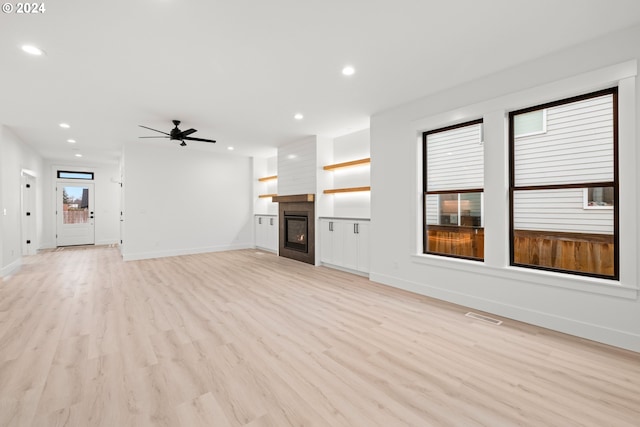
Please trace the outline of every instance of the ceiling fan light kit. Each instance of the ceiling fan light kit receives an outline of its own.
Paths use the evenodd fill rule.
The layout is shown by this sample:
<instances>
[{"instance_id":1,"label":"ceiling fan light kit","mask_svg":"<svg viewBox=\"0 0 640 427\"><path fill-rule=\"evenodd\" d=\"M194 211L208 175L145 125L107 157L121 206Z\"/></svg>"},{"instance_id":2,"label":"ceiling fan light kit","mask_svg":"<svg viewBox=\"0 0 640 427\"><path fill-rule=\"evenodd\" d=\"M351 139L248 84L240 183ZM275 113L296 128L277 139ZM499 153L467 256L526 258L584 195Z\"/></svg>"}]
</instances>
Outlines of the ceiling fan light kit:
<instances>
[{"instance_id":1,"label":"ceiling fan light kit","mask_svg":"<svg viewBox=\"0 0 640 427\"><path fill-rule=\"evenodd\" d=\"M173 120L174 127L169 133L148 127L147 126L139 125L140 127L164 134L164 136L155 136L139 137L142 138L168 138L174 141L180 141L180 146L187 146L186 141L195 141L213 143L217 142L214 140L192 137L188 136L198 131L192 128L182 131L177 127L182 123L178 120Z\"/></svg>"}]
</instances>

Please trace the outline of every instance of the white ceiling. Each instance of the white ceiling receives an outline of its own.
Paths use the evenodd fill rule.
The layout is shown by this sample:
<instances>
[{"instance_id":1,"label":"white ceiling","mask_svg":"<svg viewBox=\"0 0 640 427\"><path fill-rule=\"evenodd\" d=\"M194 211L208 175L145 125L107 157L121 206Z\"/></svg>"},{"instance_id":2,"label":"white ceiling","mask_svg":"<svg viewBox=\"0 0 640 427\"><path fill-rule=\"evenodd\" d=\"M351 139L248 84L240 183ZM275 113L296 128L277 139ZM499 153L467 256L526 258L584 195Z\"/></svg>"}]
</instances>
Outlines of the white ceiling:
<instances>
[{"instance_id":1,"label":"white ceiling","mask_svg":"<svg viewBox=\"0 0 640 427\"><path fill-rule=\"evenodd\" d=\"M231 145L239 155L274 156L279 145L310 135L337 136L368 127L369 117L379 111L640 22L640 1L634 0L256 0L43 0L47 11L38 15L1 14L0 21L0 121L47 158L83 163L116 162L125 141L143 144L177 144L164 139L138 139L154 133L137 126L143 125L169 132L172 119L182 119L181 129L196 128L195 137L217 139L217 145L193 142L186 149L204 149L223 152ZM20 51L23 44L37 44L47 55L35 58ZM342 76L341 68L350 63L358 71L351 77ZM306 117L299 122L292 118L297 111ZM71 129L58 128L60 122L70 123ZM78 140L74 146L66 142L68 137ZM85 156L80 160L72 156L77 151Z\"/></svg>"}]
</instances>

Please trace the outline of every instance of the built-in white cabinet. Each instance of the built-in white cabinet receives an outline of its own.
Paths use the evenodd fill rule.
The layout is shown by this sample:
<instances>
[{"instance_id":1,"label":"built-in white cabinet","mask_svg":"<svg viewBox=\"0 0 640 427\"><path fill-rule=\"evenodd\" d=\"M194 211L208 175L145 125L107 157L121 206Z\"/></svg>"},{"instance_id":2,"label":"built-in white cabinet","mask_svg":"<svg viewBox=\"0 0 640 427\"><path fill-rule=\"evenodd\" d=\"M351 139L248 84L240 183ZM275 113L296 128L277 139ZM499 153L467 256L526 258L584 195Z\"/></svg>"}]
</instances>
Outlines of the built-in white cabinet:
<instances>
[{"instance_id":1,"label":"built-in white cabinet","mask_svg":"<svg viewBox=\"0 0 640 427\"><path fill-rule=\"evenodd\" d=\"M255 215L255 247L275 252L277 252L278 244L278 223L276 215Z\"/></svg>"},{"instance_id":2,"label":"built-in white cabinet","mask_svg":"<svg viewBox=\"0 0 640 427\"><path fill-rule=\"evenodd\" d=\"M321 262L334 265L340 265L344 256L344 244L346 228L347 224L341 221L337 221L332 219L320 219L320 244Z\"/></svg>"},{"instance_id":3,"label":"built-in white cabinet","mask_svg":"<svg viewBox=\"0 0 640 427\"><path fill-rule=\"evenodd\" d=\"M360 272L364 273L368 273L370 269L369 233L370 229L370 222L366 219L321 218L319 222L320 227L320 250L322 263Z\"/></svg>"}]
</instances>

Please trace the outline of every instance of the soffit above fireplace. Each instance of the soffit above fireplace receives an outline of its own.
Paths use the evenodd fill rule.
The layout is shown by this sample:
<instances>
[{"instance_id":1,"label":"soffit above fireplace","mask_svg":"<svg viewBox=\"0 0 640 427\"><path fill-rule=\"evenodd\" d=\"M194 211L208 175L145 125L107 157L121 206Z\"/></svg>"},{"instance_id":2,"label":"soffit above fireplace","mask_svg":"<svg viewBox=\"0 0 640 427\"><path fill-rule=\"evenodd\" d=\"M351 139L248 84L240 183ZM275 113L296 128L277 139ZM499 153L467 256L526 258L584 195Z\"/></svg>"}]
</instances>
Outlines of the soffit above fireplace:
<instances>
[{"instance_id":1,"label":"soffit above fireplace","mask_svg":"<svg viewBox=\"0 0 640 427\"><path fill-rule=\"evenodd\" d=\"M285 203L308 202L313 202L316 194L298 194L300 195L295 195L275 196L271 198L273 202Z\"/></svg>"}]
</instances>

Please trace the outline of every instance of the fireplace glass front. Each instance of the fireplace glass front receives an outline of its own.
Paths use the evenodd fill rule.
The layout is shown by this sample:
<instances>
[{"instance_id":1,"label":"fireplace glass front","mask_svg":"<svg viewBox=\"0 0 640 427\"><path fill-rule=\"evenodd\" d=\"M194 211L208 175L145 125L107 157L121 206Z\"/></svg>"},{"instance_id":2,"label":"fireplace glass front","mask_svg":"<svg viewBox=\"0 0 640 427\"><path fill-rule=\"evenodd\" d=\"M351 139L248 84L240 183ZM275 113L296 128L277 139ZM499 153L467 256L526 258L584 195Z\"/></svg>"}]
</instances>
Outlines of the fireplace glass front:
<instances>
[{"instance_id":1,"label":"fireplace glass front","mask_svg":"<svg viewBox=\"0 0 640 427\"><path fill-rule=\"evenodd\" d=\"M285 214L285 234L286 238L285 243L285 247L307 253L307 240L308 232L307 215L289 215Z\"/></svg>"}]
</instances>

